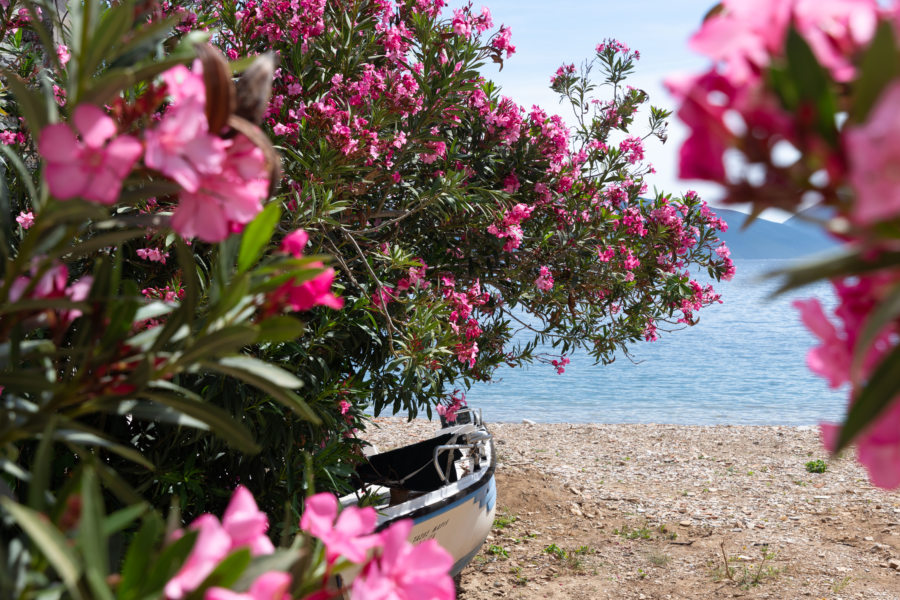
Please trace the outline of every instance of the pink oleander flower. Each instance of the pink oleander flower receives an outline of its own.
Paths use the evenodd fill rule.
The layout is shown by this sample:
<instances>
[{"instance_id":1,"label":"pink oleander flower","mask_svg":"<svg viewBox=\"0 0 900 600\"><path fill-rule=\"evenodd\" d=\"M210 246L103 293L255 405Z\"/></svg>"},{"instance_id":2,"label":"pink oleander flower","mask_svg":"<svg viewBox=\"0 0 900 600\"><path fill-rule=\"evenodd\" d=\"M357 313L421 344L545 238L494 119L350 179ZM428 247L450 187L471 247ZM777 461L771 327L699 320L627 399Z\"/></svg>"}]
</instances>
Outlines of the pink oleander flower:
<instances>
[{"instance_id":1,"label":"pink oleander flower","mask_svg":"<svg viewBox=\"0 0 900 600\"><path fill-rule=\"evenodd\" d=\"M259 510L251 492L243 486L238 486L235 491L222 518L222 526L231 539L231 549L243 547L249 547L253 556L259 556L273 553L275 549L271 541L266 534L268 527L268 519L265 513Z\"/></svg>"},{"instance_id":2,"label":"pink oleander flower","mask_svg":"<svg viewBox=\"0 0 900 600\"><path fill-rule=\"evenodd\" d=\"M147 166L171 178L188 192L197 192L201 186L201 181L204 176L216 176L222 171L229 143L209 133L204 105L192 96L182 103L171 107L157 126L145 132L146 150L144 160Z\"/></svg>"},{"instance_id":3,"label":"pink oleander flower","mask_svg":"<svg viewBox=\"0 0 900 600\"><path fill-rule=\"evenodd\" d=\"M57 55L60 65L66 66L69 61L71 57L69 50L66 45L62 44L57 46Z\"/></svg>"},{"instance_id":4,"label":"pink oleander flower","mask_svg":"<svg viewBox=\"0 0 900 600\"><path fill-rule=\"evenodd\" d=\"M511 37L511 31L509 27L505 26L501 26L498 32L491 42L491 46L496 50L501 53L505 51L507 59L516 52L516 47L510 43Z\"/></svg>"},{"instance_id":5,"label":"pink oleander flower","mask_svg":"<svg viewBox=\"0 0 900 600\"><path fill-rule=\"evenodd\" d=\"M900 83L895 82L884 91L863 125L847 128L845 137L850 166L849 177L856 191L856 198L852 210L852 218L861 225L869 225L900 215L900 183L895 175L900 166L900 114L896 109L900 100Z\"/></svg>"},{"instance_id":6,"label":"pink oleander flower","mask_svg":"<svg viewBox=\"0 0 900 600\"><path fill-rule=\"evenodd\" d=\"M373 305L380 307L386 307L390 302L394 300L394 288L390 286L381 286L371 295L371 301Z\"/></svg>"},{"instance_id":7,"label":"pink oleander flower","mask_svg":"<svg viewBox=\"0 0 900 600\"><path fill-rule=\"evenodd\" d=\"M69 273L68 268L62 264L58 264L51 267L34 283L35 267L32 267L32 277L22 276L15 279L9 289L8 300L12 303L24 298L38 299L51 298L66 298L74 302L80 302L88 298L93 281L92 276L85 276L67 285ZM58 322L66 326L82 315L81 311L76 309L58 311ZM29 292L28 289L33 283L33 287Z\"/></svg>"},{"instance_id":8,"label":"pink oleander flower","mask_svg":"<svg viewBox=\"0 0 900 600\"><path fill-rule=\"evenodd\" d=\"M564 356L562 356L559 361L555 359L551 361L551 365L556 368L558 374L563 374L565 371L565 366L570 363L570 359Z\"/></svg>"},{"instance_id":9,"label":"pink oleander flower","mask_svg":"<svg viewBox=\"0 0 900 600\"><path fill-rule=\"evenodd\" d=\"M541 265L539 277L535 280L535 284L541 291L548 291L552 289L554 284L552 273L549 268Z\"/></svg>"},{"instance_id":10,"label":"pink oleander flower","mask_svg":"<svg viewBox=\"0 0 900 600\"><path fill-rule=\"evenodd\" d=\"M831 388L837 388L851 379L849 370L852 359L852 349L845 338L840 335L837 329L824 313L821 305L817 299L795 300L793 304L800 312L804 325L820 340L821 344L810 351L807 357L807 364L812 371L827 379Z\"/></svg>"},{"instance_id":11,"label":"pink oleander flower","mask_svg":"<svg viewBox=\"0 0 900 600\"><path fill-rule=\"evenodd\" d=\"M377 519L375 511L372 507L359 508L352 506L344 508L338 516L338 500L334 495L327 493L320 493L307 498L300 524L302 530L321 540L325 546L327 563L331 565L339 558L344 558L351 562L361 563L366 560L369 550L379 544L379 536L372 535Z\"/></svg>"},{"instance_id":12,"label":"pink oleander flower","mask_svg":"<svg viewBox=\"0 0 900 600\"><path fill-rule=\"evenodd\" d=\"M189 101L196 101L205 107L206 97L203 76L202 62L197 58L190 69L182 65L178 65L164 72L161 76L166 85L166 89L174 106Z\"/></svg>"},{"instance_id":13,"label":"pink oleander flower","mask_svg":"<svg viewBox=\"0 0 900 600\"><path fill-rule=\"evenodd\" d=\"M20 224L23 229L26 230L32 227L34 223L34 216L33 212L29 211L28 212L22 211L16 218L16 222Z\"/></svg>"},{"instance_id":14,"label":"pink oleander flower","mask_svg":"<svg viewBox=\"0 0 900 600\"><path fill-rule=\"evenodd\" d=\"M453 567L453 558L433 538L413 547L407 540L413 521L403 520L392 525L381 534L382 549L379 555L368 563L352 585L353 598L363 600L453 600L455 596L454 584L448 572Z\"/></svg>"},{"instance_id":15,"label":"pink oleander flower","mask_svg":"<svg viewBox=\"0 0 900 600\"><path fill-rule=\"evenodd\" d=\"M271 294L271 300L278 304L286 304L294 311L304 311L309 310L316 306L324 306L337 310L343 307L343 299L332 294L331 289L335 274L334 269L328 267L312 280L305 281L298 284L291 280L283 284ZM309 268L324 268L324 264L318 261L308 264Z\"/></svg>"},{"instance_id":16,"label":"pink oleander flower","mask_svg":"<svg viewBox=\"0 0 900 600\"><path fill-rule=\"evenodd\" d=\"M284 253L289 254L297 258L303 257L303 250L308 242L309 238L308 234L303 229L297 229L286 236L282 241L280 249Z\"/></svg>"},{"instance_id":17,"label":"pink oleander flower","mask_svg":"<svg viewBox=\"0 0 900 600\"><path fill-rule=\"evenodd\" d=\"M192 191L186 188L180 195L178 204L172 216L172 228L185 237L197 237L207 242L223 241L230 233L241 231L262 209L262 203L268 194L269 184L265 158L261 150L242 134L229 141L219 140L228 149L218 171L198 177L196 189Z\"/></svg>"},{"instance_id":18,"label":"pink oleander flower","mask_svg":"<svg viewBox=\"0 0 900 600\"><path fill-rule=\"evenodd\" d=\"M138 140L128 135L116 136L116 123L96 106L84 104L77 107L72 116L80 140L67 124L59 123L45 127L40 134L38 148L46 163L44 175L51 193L56 199L64 200L78 197L103 204L113 204L118 198L122 183L141 154L142 148Z\"/></svg>"},{"instance_id":19,"label":"pink oleander flower","mask_svg":"<svg viewBox=\"0 0 900 600\"><path fill-rule=\"evenodd\" d=\"M252 583L246 593L240 593L217 587L210 588L205 592L204 600L290 600L291 596L289 590L292 581L291 574L275 571L271 571L262 574Z\"/></svg>"},{"instance_id":20,"label":"pink oleander flower","mask_svg":"<svg viewBox=\"0 0 900 600\"><path fill-rule=\"evenodd\" d=\"M140 258L153 262L158 262L162 264L166 264L166 259L170 256L168 252L163 252L157 248L142 248L135 251Z\"/></svg>"},{"instance_id":21,"label":"pink oleander flower","mask_svg":"<svg viewBox=\"0 0 900 600\"><path fill-rule=\"evenodd\" d=\"M199 531L198 537L186 561L175 577L166 584L164 590L167 600L178 600L197 588L228 554L237 549L245 547L249 548L253 557L274 553L274 547L265 533L268 527L267 515L259 511L251 493L242 486L238 486L235 491L223 516L222 522L212 515L208 514L201 515L190 524L189 529ZM184 534L179 530L175 535L176 539ZM253 595L251 600L258 600Z\"/></svg>"},{"instance_id":22,"label":"pink oleander flower","mask_svg":"<svg viewBox=\"0 0 900 600\"><path fill-rule=\"evenodd\" d=\"M198 587L228 554L231 544L231 539L216 517L209 514L203 514L190 524L189 529L199 532L190 554L178 573L165 585L164 592L167 600L179 600Z\"/></svg>"}]
</instances>

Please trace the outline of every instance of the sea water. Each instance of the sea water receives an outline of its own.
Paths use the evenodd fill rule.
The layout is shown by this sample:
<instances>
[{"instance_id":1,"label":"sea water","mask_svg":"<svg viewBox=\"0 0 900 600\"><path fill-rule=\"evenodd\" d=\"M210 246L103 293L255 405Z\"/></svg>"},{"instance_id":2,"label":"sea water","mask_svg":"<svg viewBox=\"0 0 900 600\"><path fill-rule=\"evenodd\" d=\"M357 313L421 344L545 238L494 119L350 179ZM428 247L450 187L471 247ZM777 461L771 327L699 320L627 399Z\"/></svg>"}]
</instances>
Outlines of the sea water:
<instances>
[{"instance_id":1,"label":"sea water","mask_svg":"<svg viewBox=\"0 0 900 600\"><path fill-rule=\"evenodd\" d=\"M487 422L521 422L524 418L539 422L811 425L823 421L838 421L845 415L847 391L829 389L825 380L811 373L806 365L806 355L816 340L801 324L798 311L791 305L795 299L818 297L827 310L836 304L829 284L819 283L771 298L779 281L762 277L791 263L778 260L739 260L733 281L714 284L724 302L699 310L699 324L669 333L662 332L659 341L639 343L632 348L632 360L620 355L612 365L593 364L593 359L582 351L573 354L564 374L558 375L551 365L535 364L522 368L503 367L496 372L496 383L474 385L467 396L469 406L481 408Z\"/></svg>"}]
</instances>

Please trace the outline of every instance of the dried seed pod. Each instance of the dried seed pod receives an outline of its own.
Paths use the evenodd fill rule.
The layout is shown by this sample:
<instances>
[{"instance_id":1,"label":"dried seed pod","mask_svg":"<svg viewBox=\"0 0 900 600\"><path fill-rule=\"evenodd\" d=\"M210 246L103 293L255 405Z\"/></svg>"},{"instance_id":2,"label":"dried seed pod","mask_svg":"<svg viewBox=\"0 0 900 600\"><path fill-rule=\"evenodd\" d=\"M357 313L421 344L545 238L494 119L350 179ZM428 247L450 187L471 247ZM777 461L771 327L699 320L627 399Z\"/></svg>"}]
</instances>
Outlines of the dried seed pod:
<instances>
[{"instance_id":1,"label":"dried seed pod","mask_svg":"<svg viewBox=\"0 0 900 600\"><path fill-rule=\"evenodd\" d=\"M272 85L276 63L276 54L269 52L258 57L243 73L236 84L237 92L237 106L234 113L252 123L257 125L261 124L271 95Z\"/></svg>"},{"instance_id":2,"label":"dried seed pod","mask_svg":"<svg viewBox=\"0 0 900 600\"><path fill-rule=\"evenodd\" d=\"M236 132L244 135L263 152L269 174L269 197L274 194L280 182L281 176L281 171L280 156L265 133L255 124L237 115L232 115L228 120L228 125Z\"/></svg>"},{"instance_id":3,"label":"dried seed pod","mask_svg":"<svg viewBox=\"0 0 900 600\"><path fill-rule=\"evenodd\" d=\"M209 124L209 131L213 133L219 133L227 124L229 116L234 112L236 104L235 89L229 65L226 59L219 50L208 44L203 44L196 47L197 55L201 62L203 69L203 76L206 93L206 114Z\"/></svg>"}]
</instances>

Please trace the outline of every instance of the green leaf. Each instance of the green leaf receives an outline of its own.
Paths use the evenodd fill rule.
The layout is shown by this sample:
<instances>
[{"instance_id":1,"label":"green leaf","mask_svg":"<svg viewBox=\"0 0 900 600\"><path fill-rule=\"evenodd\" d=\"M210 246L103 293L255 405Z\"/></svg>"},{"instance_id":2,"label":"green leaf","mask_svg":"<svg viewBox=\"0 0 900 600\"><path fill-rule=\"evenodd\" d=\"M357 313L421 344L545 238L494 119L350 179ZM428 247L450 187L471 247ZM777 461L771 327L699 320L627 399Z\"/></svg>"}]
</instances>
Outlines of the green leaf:
<instances>
[{"instance_id":1,"label":"green leaf","mask_svg":"<svg viewBox=\"0 0 900 600\"><path fill-rule=\"evenodd\" d=\"M866 120L871 109L884 89L900 75L900 58L894 33L894 26L890 23L886 21L880 23L874 37L862 59L857 79L853 84L853 105L850 114L852 120L857 123L861 123Z\"/></svg>"},{"instance_id":2,"label":"green leaf","mask_svg":"<svg viewBox=\"0 0 900 600\"><path fill-rule=\"evenodd\" d=\"M37 511L43 512L47 511L46 496L49 488L53 458L53 446L52 433L56 427L57 417L54 415L49 418L36 452L32 469L32 481L28 488L28 503L31 508Z\"/></svg>"},{"instance_id":3,"label":"green leaf","mask_svg":"<svg viewBox=\"0 0 900 600\"><path fill-rule=\"evenodd\" d=\"M292 549L290 550L278 549L272 554L256 557L230 588L236 591L246 591L256 579L263 574L270 571L290 572L292 568L303 556L305 550L301 549L297 550Z\"/></svg>"},{"instance_id":4,"label":"green leaf","mask_svg":"<svg viewBox=\"0 0 900 600\"><path fill-rule=\"evenodd\" d=\"M883 252L873 259L869 260L862 257L859 249L845 247L838 250L825 253L796 265L785 269L769 273L766 277L783 277L784 281L772 294L774 296L820 280L851 275L856 275L879 270L889 267L895 267L900 261L900 252Z\"/></svg>"},{"instance_id":5,"label":"green leaf","mask_svg":"<svg viewBox=\"0 0 900 600\"><path fill-rule=\"evenodd\" d=\"M141 395L157 403L168 406L178 411L193 417L207 424L212 431L236 449L251 454L259 453L259 447L248 430L223 409L211 404L203 402L199 397L193 395L197 400L190 400L178 394L161 391L144 391Z\"/></svg>"},{"instance_id":6,"label":"green leaf","mask_svg":"<svg viewBox=\"0 0 900 600\"><path fill-rule=\"evenodd\" d=\"M858 373L869 350L876 337L892 322L900 315L900 284L895 284L887 293L882 300L866 319L864 326L855 344L851 373Z\"/></svg>"},{"instance_id":7,"label":"green leaf","mask_svg":"<svg viewBox=\"0 0 900 600\"><path fill-rule=\"evenodd\" d=\"M150 504L145 503L140 503L119 510L105 517L102 524L102 535L107 538L126 528L133 522L151 510Z\"/></svg>"},{"instance_id":8,"label":"green leaf","mask_svg":"<svg viewBox=\"0 0 900 600\"><path fill-rule=\"evenodd\" d=\"M185 414L168 406L160 405L154 402L134 400L117 401L105 411L121 415L130 415L138 420L153 421L172 424L184 427L190 427L203 430L209 430L209 425L200 420Z\"/></svg>"},{"instance_id":9,"label":"green leaf","mask_svg":"<svg viewBox=\"0 0 900 600\"><path fill-rule=\"evenodd\" d=\"M900 371L900 346L896 346L881 362L875 370L851 406L846 419L839 434L835 452L839 452L851 443L871 424L879 417L897 396L900 391L900 379L896 376Z\"/></svg>"},{"instance_id":10,"label":"green leaf","mask_svg":"<svg viewBox=\"0 0 900 600\"><path fill-rule=\"evenodd\" d=\"M97 446L105 448L132 462L142 465L151 471L155 469L154 465L139 452L132 448L123 445L101 434L86 427L70 422L71 429L59 429L54 432L53 438L58 441L81 446Z\"/></svg>"},{"instance_id":11,"label":"green leaf","mask_svg":"<svg viewBox=\"0 0 900 600\"><path fill-rule=\"evenodd\" d=\"M187 596L186 600L202 600L204 591L212 587L220 587L228 589L237 581L250 563L252 558L250 549L245 547L234 551L221 561L197 589Z\"/></svg>"},{"instance_id":12,"label":"green leaf","mask_svg":"<svg viewBox=\"0 0 900 600\"><path fill-rule=\"evenodd\" d=\"M276 385L286 389L294 390L303 386L303 382L291 373L275 365L250 356L234 356L220 359L217 363L228 368L245 371L266 379Z\"/></svg>"},{"instance_id":13,"label":"green leaf","mask_svg":"<svg viewBox=\"0 0 900 600\"><path fill-rule=\"evenodd\" d=\"M200 280L197 271L197 264L194 257L194 253L179 236L175 243L178 262L182 270L182 284L185 295L182 301L182 306L179 312L183 312L186 324L190 325L193 319L201 294L200 285Z\"/></svg>"},{"instance_id":14,"label":"green leaf","mask_svg":"<svg viewBox=\"0 0 900 600\"><path fill-rule=\"evenodd\" d=\"M250 325L233 325L201 336L177 359L177 363L187 366L192 365L200 359L212 358L226 354L232 354L242 348L255 342L258 336L258 328Z\"/></svg>"},{"instance_id":15,"label":"green leaf","mask_svg":"<svg viewBox=\"0 0 900 600\"><path fill-rule=\"evenodd\" d=\"M97 235L87 240L78 243L70 247L62 249L49 255L53 257L59 257L68 261L80 258L86 257L108 247L115 247L123 243L146 235L148 233L144 230L133 229L129 230L116 231Z\"/></svg>"},{"instance_id":16,"label":"green leaf","mask_svg":"<svg viewBox=\"0 0 900 600\"><path fill-rule=\"evenodd\" d=\"M171 15L147 25L133 32L131 37L127 42L116 47L109 58L110 68L115 69L130 67L150 53L162 42L171 35L173 29L180 21L180 17L176 15Z\"/></svg>"},{"instance_id":17,"label":"green leaf","mask_svg":"<svg viewBox=\"0 0 900 600\"><path fill-rule=\"evenodd\" d=\"M78 581L81 575L82 568L75 553L71 550L68 541L59 530L49 523L43 514L21 505L6 497L0 496L0 506L10 513L17 523L47 559L58 574L71 594L77 598L83 598L78 588Z\"/></svg>"},{"instance_id":18,"label":"green leaf","mask_svg":"<svg viewBox=\"0 0 900 600\"><path fill-rule=\"evenodd\" d=\"M281 216L281 208L279 202L271 202L247 226L243 233L238 260L238 271L242 273L246 271L259 260L270 241Z\"/></svg>"},{"instance_id":19,"label":"green leaf","mask_svg":"<svg viewBox=\"0 0 900 600\"><path fill-rule=\"evenodd\" d=\"M143 570L139 575L141 582L138 598L144 598L148 597L155 598L165 585L178 571L184 563L195 543L198 532L187 530L182 537L165 547L156 560L148 561L147 556L137 558L144 561L139 567Z\"/></svg>"},{"instance_id":20,"label":"green leaf","mask_svg":"<svg viewBox=\"0 0 900 600\"><path fill-rule=\"evenodd\" d=\"M91 78L102 61L108 57L110 49L131 30L134 19L134 6L130 3L125 2L117 4L112 4L105 10L88 46L82 54L81 77L86 80Z\"/></svg>"},{"instance_id":21,"label":"green leaf","mask_svg":"<svg viewBox=\"0 0 900 600\"><path fill-rule=\"evenodd\" d=\"M268 363L249 357L227 357L215 362L203 360L202 365L209 370L233 377L249 384L268 394L292 410L299 416L315 424L320 424L320 419L311 409L307 403L291 390L300 387L302 382L286 371Z\"/></svg>"},{"instance_id":22,"label":"green leaf","mask_svg":"<svg viewBox=\"0 0 900 600\"><path fill-rule=\"evenodd\" d=\"M163 533L163 522L154 512L143 519L143 523L132 539L127 549L121 571L121 579L117 590L120 600L136 600L140 594L150 566L154 561L155 548Z\"/></svg>"},{"instance_id":23,"label":"green leaf","mask_svg":"<svg viewBox=\"0 0 900 600\"><path fill-rule=\"evenodd\" d=\"M85 569L89 574L92 570L102 581L107 574L109 560L107 548L107 540L102 531L102 525L105 514L105 509L96 473L90 466L83 471L81 481L81 491L82 507L78 530L78 540L85 562Z\"/></svg>"},{"instance_id":24,"label":"green leaf","mask_svg":"<svg viewBox=\"0 0 900 600\"><path fill-rule=\"evenodd\" d=\"M85 91L80 102L98 105L106 104L122 90L139 82L150 80L169 68L189 61L190 57L182 55L171 55L163 59L145 64L140 64L133 67L109 70L99 77L92 80L91 88Z\"/></svg>"},{"instance_id":25,"label":"green leaf","mask_svg":"<svg viewBox=\"0 0 900 600\"><path fill-rule=\"evenodd\" d=\"M38 139L40 133L48 122L48 116L41 110L44 105L43 98L39 93L29 88L26 82L15 73L5 68L0 67L0 71L17 100L17 105L34 137Z\"/></svg>"},{"instance_id":26,"label":"green leaf","mask_svg":"<svg viewBox=\"0 0 900 600\"><path fill-rule=\"evenodd\" d=\"M827 71L820 65L808 43L795 29L791 28L788 33L786 45L786 55L788 63L788 71L792 80L796 85L801 100L806 100L816 109L817 125L817 131L827 140L835 144L837 137L835 118L836 116L837 104Z\"/></svg>"},{"instance_id":27,"label":"green leaf","mask_svg":"<svg viewBox=\"0 0 900 600\"><path fill-rule=\"evenodd\" d=\"M257 343L276 343L294 341L300 337L305 329L304 324L297 318L285 315L286 316L278 316L267 319L259 323L259 335L257 339Z\"/></svg>"},{"instance_id":28,"label":"green leaf","mask_svg":"<svg viewBox=\"0 0 900 600\"><path fill-rule=\"evenodd\" d=\"M77 302L64 298L37 298L19 300L15 302L0 306L0 315L21 312L39 311L47 309L70 310L79 310L83 312L90 312L91 306L85 302Z\"/></svg>"},{"instance_id":29,"label":"green leaf","mask_svg":"<svg viewBox=\"0 0 900 600\"><path fill-rule=\"evenodd\" d=\"M12 165L16 172L19 179L25 187L30 198L38 198L38 193L34 185L31 172L27 168L21 158L5 144L0 144L0 153L5 157L5 161Z\"/></svg>"}]
</instances>

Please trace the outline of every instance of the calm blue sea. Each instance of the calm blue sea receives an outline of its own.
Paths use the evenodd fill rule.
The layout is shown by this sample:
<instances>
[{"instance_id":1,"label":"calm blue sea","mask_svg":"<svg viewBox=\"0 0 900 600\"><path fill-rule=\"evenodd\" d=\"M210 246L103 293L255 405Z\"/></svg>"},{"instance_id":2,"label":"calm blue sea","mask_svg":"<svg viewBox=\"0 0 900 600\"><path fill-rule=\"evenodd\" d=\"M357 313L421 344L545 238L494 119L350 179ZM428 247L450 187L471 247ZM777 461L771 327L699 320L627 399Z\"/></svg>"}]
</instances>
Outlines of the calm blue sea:
<instances>
[{"instance_id":1,"label":"calm blue sea","mask_svg":"<svg viewBox=\"0 0 900 600\"><path fill-rule=\"evenodd\" d=\"M467 397L469 406L481 407L488 422L519 422L524 418L539 422L812 425L824 420L839 420L845 414L846 392L829 390L824 380L808 372L804 357L815 340L801 324L796 310L790 304L796 298L818 297L827 308L835 305L829 285L814 285L772 299L768 296L778 283L760 276L790 263L778 260L738 260L735 279L715 285L725 303L701 310L699 325L663 335L658 342L638 344L633 350L634 364L623 356L610 365L592 365L592 359L583 353L573 355L564 375L557 375L549 365L534 365L521 369L503 368L497 372L498 382L474 386Z\"/></svg>"}]
</instances>

